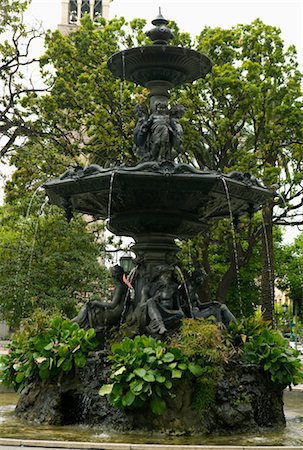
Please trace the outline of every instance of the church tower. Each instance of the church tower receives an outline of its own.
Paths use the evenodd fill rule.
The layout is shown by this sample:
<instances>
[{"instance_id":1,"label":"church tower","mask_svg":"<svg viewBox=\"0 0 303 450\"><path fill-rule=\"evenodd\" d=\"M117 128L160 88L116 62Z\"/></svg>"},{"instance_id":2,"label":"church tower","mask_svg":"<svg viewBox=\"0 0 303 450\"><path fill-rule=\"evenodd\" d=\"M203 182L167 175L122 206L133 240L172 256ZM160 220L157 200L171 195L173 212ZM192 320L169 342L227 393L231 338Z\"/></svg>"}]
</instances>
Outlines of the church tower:
<instances>
[{"instance_id":1,"label":"church tower","mask_svg":"<svg viewBox=\"0 0 303 450\"><path fill-rule=\"evenodd\" d=\"M90 14L93 21L97 21L99 17L103 17L107 19L109 14L109 7L112 0L61 0L61 6L62 10L61 23L58 27L62 34L68 34L75 26L79 25L81 17L85 14Z\"/></svg>"}]
</instances>

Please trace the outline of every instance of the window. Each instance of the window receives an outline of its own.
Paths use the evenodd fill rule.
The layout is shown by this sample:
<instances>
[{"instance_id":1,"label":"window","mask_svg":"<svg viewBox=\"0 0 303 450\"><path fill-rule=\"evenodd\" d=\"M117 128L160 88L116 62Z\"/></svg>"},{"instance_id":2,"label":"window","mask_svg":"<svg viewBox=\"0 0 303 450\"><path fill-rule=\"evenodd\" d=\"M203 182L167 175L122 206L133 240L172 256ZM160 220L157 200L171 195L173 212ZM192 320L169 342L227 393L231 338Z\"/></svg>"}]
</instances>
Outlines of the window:
<instances>
[{"instance_id":1,"label":"window","mask_svg":"<svg viewBox=\"0 0 303 450\"><path fill-rule=\"evenodd\" d=\"M98 20L98 18L102 16L102 0L95 0L94 9L93 19L94 21Z\"/></svg>"},{"instance_id":2,"label":"window","mask_svg":"<svg viewBox=\"0 0 303 450\"><path fill-rule=\"evenodd\" d=\"M74 24L72 23L77 23L77 17L78 11L77 0L70 0L69 5L69 23Z\"/></svg>"},{"instance_id":3,"label":"window","mask_svg":"<svg viewBox=\"0 0 303 450\"><path fill-rule=\"evenodd\" d=\"M81 16L83 16L85 14L89 14L90 12L90 0L82 0L81 12Z\"/></svg>"}]
</instances>

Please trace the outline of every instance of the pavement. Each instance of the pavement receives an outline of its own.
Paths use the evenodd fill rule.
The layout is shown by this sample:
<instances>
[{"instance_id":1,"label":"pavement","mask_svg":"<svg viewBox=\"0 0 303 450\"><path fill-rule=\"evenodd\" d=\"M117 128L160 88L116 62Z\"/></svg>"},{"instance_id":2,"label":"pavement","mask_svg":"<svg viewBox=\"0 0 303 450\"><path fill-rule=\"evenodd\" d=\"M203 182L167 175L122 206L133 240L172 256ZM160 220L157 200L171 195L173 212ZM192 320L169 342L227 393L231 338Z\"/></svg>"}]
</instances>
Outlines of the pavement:
<instances>
[{"instance_id":1,"label":"pavement","mask_svg":"<svg viewBox=\"0 0 303 450\"><path fill-rule=\"evenodd\" d=\"M54 450L63 449L76 450L80 449L113 450L303 450L303 446L246 446L198 445L170 445L152 444L102 443L69 442L63 441L49 441L27 440L5 439L0 439L0 450L16 450L16 447L21 447L25 450Z\"/></svg>"}]
</instances>

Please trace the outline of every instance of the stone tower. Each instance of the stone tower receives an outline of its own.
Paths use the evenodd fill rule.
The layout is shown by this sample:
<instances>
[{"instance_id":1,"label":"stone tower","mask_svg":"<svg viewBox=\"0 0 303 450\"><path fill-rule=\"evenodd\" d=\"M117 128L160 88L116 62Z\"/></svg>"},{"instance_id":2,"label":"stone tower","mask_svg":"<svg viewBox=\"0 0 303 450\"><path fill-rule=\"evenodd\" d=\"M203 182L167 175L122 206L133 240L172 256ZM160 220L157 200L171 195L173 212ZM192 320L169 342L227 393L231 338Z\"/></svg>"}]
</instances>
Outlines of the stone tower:
<instances>
[{"instance_id":1,"label":"stone tower","mask_svg":"<svg viewBox=\"0 0 303 450\"><path fill-rule=\"evenodd\" d=\"M93 21L97 21L99 17L103 17L107 19L109 14L109 7L112 0L61 0L62 15L61 16L61 23L58 27L60 31L64 34L68 34L75 26L79 25L81 17L85 14L90 14Z\"/></svg>"}]
</instances>

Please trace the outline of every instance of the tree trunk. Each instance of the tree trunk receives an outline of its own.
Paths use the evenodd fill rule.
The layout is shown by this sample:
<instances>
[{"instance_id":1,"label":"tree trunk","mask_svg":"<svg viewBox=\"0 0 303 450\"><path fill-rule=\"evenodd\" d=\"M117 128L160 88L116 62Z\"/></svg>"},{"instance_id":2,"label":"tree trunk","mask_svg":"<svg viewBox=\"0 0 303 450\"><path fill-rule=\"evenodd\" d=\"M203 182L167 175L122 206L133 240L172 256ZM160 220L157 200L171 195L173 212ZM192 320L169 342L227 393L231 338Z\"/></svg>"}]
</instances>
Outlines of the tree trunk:
<instances>
[{"instance_id":1,"label":"tree trunk","mask_svg":"<svg viewBox=\"0 0 303 450\"><path fill-rule=\"evenodd\" d=\"M270 204L263 207L262 213L263 219L262 249L262 268L261 291L261 296L263 312L263 318L268 321L273 322L274 298L274 258L273 235L273 204Z\"/></svg>"}]
</instances>

